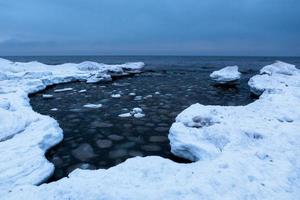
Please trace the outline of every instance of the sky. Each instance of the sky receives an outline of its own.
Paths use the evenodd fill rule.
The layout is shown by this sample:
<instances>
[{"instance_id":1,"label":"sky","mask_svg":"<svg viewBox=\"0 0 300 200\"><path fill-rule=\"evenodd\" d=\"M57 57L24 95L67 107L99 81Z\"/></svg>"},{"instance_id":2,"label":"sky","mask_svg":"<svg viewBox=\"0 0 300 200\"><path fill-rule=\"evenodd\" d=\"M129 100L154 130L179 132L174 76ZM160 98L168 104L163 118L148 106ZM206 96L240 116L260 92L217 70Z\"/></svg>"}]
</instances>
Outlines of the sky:
<instances>
[{"instance_id":1,"label":"sky","mask_svg":"<svg viewBox=\"0 0 300 200\"><path fill-rule=\"evenodd\" d=\"M11 55L172 55L261 56L300 56L300 0L0 0L0 56Z\"/></svg>"}]
</instances>

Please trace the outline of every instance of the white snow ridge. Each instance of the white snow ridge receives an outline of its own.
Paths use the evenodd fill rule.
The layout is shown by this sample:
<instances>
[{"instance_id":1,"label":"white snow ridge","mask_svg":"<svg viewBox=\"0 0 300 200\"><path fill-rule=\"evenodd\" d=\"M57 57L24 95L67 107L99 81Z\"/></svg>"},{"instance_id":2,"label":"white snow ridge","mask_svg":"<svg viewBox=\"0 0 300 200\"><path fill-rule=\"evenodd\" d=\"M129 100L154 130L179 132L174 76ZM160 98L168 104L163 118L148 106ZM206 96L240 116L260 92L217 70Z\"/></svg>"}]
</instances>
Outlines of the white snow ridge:
<instances>
[{"instance_id":1,"label":"white snow ridge","mask_svg":"<svg viewBox=\"0 0 300 200\"><path fill-rule=\"evenodd\" d=\"M300 191L300 71L292 65L280 62L267 66L261 70L261 74L253 77L249 82L252 92L262 93L259 99L246 106L206 106L196 103L178 115L170 130L169 136L173 153L179 156L187 158L196 162L189 164L179 164L163 158L155 156L133 158L107 170L75 170L69 176L58 181L38 186L33 185L40 183L51 174L53 167L44 157L45 150L62 140L62 133L55 120L38 114L32 111L27 98L28 93L43 89L46 85L60 82L64 82L88 76L80 70L73 70L76 64L65 64L63 68L57 67L62 71L58 78L57 72L51 70L56 67L45 67L40 63L14 63L2 59L0 66L2 80L0 84L1 97L0 104L0 134L2 138L0 145L0 199L7 199L113 199L147 199L194 200L207 199L211 200L220 199L274 199L278 200L299 199Z\"/></svg>"},{"instance_id":2,"label":"white snow ridge","mask_svg":"<svg viewBox=\"0 0 300 200\"><path fill-rule=\"evenodd\" d=\"M229 66L227 67L220 69L222 70L215 71L210 74L210 77L216 82L220 84L225 84L233 82L239 80L241 76L241 74L238 70L238 66Z\"/></svg>"}]
</instances>

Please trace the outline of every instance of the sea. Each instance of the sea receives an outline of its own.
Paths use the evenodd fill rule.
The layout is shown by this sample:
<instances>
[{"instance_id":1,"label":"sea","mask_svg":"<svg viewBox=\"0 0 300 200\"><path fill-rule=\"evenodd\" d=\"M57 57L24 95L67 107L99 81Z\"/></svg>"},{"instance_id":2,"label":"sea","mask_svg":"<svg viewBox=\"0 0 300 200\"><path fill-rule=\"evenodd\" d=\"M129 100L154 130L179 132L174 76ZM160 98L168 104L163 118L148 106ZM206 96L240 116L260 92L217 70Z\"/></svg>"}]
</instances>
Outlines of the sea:
<instances>
[{"instance_id":1,"label":"sea","mask_svg":"<svg viewBox=\"0 0 300 200\"><path fill-rule=\"evenodd\" d=\"M53 65L65 63L79 63L85 61L93 61L108 64L119 64L129 62L145 62L145 68L142 74L115 78L113 81L94 84L89 84L82 82L75 82L55 85L30 96L30 104L36 112L50 116L57 120L64 133L64 138L62 142L49 150L46 154L47 159L55 165L55 172L48 182L56 181L66 176L77 168L90 170L99 169L107 169L136 156L160 156L175 162L186 163L191 162L172 154L168 137L169 129L176 120L177 115L192 104L199 103L205 105L238 106L246 105L254 101L258 98L252 94L247 84L250 78L259 72L262 67L278 60L290 63L300 67L300 57L224 57L168 56L18 56L16 57L3 57L10 60L22 62L37 61L47 64ZM237 65L242 75L240 80L236 84L225 86L218 85L210 80L209 73L224 67ZM135 108L139 108L143 110L144 117L139 118L131 117L123 118L118 115L130 112ZM102 108L85 108L85 104L101 104ZM73 88L69 91L58 93L53 91L64 88ZM47 99L43 98L42 94L51 94L55 98ZM112 94L120 94L120 98L112 98ZM87 90L79 94L80 90Z\"/></svg>"}]
</instances>

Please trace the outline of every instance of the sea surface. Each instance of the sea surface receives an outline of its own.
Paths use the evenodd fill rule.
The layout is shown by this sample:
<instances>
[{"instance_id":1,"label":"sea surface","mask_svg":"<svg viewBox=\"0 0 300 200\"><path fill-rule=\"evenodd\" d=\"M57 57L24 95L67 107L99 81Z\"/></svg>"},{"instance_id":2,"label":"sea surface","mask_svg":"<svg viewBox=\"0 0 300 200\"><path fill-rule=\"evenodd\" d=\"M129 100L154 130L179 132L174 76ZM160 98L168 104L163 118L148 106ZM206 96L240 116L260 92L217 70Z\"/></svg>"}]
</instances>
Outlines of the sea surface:
<instances>
[{"instance_id":1,"label":"sea surface","mask_svg":"<svg viewBox=\"0 0 300 200\"><path fill-rule=\"evenodd\" d=\"M230 106L245 105L254 101L256 97L251 95L247 83L250 77L258 73L260 68L277 60L288 62L300 66L300 58L279 57L210 57L142 56L80 56L54 57L5 57L14 61L31 61L36 60L48 64L59 64L69 62L76 63L89 60L109 64L141 61L146 63L145 71L137 75L119 78L109 82L94 84L88 84L80 82L61 84L49 87L45 90L30 96L30 103L35 111L52 117L57 120L64 132L64 140L58 145L49 150L46 155L50 162L55 163L55 171L49 182L54 181L66 176L76 168L87 169L106 169L122 162L129 158L137 156L148 156L152 155L164 157L175 162L190 162L175 156L171 153L168 137L168 132L177 115L186 108L195 103L200 103L206 105L221 105ZM242 77L238 84L230 86L223 86L215 85L209 78L209 74L213 71L229 65L239 65ZM129 112L136 107L142 108L145 117L140 118L120 118L120 114ZM87 108L82 106L89 104L102 104L102 108ZM73 88L69 91L55 94L54 89ZM41 94L51 94L55 97L51 99L43 99ZM112 98L111 94L120 94L121 98ZM80 93L80 89L88 91Z\"/></svg>"}]
</instances>

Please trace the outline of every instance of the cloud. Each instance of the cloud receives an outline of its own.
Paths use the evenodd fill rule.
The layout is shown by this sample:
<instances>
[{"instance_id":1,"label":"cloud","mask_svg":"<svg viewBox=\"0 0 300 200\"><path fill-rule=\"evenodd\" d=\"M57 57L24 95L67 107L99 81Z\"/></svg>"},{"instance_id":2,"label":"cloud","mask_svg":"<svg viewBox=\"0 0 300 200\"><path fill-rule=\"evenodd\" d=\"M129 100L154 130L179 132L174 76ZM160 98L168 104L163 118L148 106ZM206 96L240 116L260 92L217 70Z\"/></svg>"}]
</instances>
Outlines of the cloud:
<instances>
[{"instance_id":1,"label":"cloud","mask_svg":"<svg viewBox=\"0 0 300 200\"><path fill-rule=\"evenodd\" d=\"M8 35L11 40L0 46L0 53L5 54L10 49L11 53L24 53L28 52L39 53L36 51L50 52L71 53L75 48L78 53L82 47L82 53L93 52L111 51L112 54L120 49L124 52L136 49L142 53L147 53L149 48L153 52L168 54L179 52L185 47L185 52L191 52L189 48L194 50L193 54L208 52L212 54L225 54L235 45L236 52L240 49L246 52L245 46L249 46L248 52L254 52L259 48L261 53L268 54L276 52L278 54L299 54L299 48L294 44L299 44L300 26L299 14L300 4L299 0L244 0L240 1L230 0L225 1L215 0L188 0L184 1L178 0L157 0L149 1L133 0L129 1L119 0L91 0L87 1L77 0L31 0L23 1L11 0L0 4L0 20L1 24L0 35ZM204 43L208 47L203 47ZM197 47L194 45L203 45Z\"/></svg>"}]
</instances>

